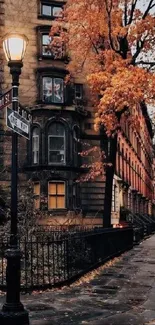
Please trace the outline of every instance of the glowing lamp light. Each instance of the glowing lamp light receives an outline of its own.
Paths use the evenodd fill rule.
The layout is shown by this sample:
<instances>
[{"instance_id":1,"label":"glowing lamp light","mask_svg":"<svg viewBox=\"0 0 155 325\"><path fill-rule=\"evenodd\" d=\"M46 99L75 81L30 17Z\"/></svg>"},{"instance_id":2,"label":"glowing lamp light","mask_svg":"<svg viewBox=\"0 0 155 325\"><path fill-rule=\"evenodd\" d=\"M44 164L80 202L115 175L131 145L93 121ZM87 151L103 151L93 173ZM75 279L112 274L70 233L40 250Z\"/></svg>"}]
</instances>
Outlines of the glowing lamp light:
<instances>
[{"instance_id":1,"label":"glowing lamp light","mask_svg":"<svg viewBox=\"0 0 155 325\"><path fill-rule=\"evenodd\" d=\"M24 57L26 49L28 42L28 40L26 36L21 34L7 34L3 39L3 48L6 58L7 61L22 61Z\"/></svg>"}]
</instances>

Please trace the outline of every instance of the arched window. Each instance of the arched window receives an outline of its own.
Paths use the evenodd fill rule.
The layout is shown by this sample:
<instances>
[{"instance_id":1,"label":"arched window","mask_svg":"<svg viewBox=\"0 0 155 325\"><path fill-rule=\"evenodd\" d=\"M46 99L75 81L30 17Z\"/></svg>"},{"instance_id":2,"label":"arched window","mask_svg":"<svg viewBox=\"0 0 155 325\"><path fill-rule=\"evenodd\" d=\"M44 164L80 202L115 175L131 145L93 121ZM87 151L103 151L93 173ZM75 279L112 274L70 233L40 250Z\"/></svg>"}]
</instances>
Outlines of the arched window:
<instances>
[{"instance_id":1,"label":"arched window","mask_svg":"<svg viewBox=\"0 0 155 325\"><path fill-rule=\"evenodd\" d=\"M66 160L66 144L65 127L60 123L51 123L48 129L48 163L51 164L55 164L53 163L60 164L65 164Z\"/></svg>"},{"instance_id":2,"label":"arched window","mask_svg":"<svg viewBox=\"0 0 155 325\"><path fill-rule=\"evenodd\" d=\"M34 127L32 133L32 163L35 164L39 164L39 129L38 127Z\"/></svg>"}]
</instances>

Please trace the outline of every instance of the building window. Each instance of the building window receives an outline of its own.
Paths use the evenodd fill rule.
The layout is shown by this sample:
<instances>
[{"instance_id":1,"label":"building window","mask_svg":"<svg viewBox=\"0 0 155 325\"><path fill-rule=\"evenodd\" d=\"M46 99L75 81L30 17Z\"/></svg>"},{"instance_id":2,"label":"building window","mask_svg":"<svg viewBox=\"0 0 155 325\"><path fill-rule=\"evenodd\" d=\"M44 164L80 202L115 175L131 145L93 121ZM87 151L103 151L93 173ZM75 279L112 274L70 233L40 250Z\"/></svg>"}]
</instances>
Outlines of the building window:
<instances>
[{"instance_id":1,"label":"building window","mask_svg":"<svg viewBox=\"0 0 155 325\"><path fill-rule=\"evenodd\" d=\"M64 164L65 162L65 149L66 145L65 133L65 129L62 123L53 123L49 126L48 133L48 163L51 164L55 163L58 164Z\"/></svg>"},{"instance_id":2,"label":"building window","mask_svg":"<svg viewBox=\"0 0 155 325\"><path fill-rule=\"evenodd\" d=\"M40 182L34 182L33 192L34 196L34 209L40 209Z\"/></svg>"},{"instance_id":3,"label":"building window","mask_svg":"<svg viewBox=\"0 0 155 325\"><path fill-rule=\"evenodd\" d=\"M66 207L65 200L65 182L59 181L50 181L48 184L48 208L49 210L54 209L64 209Z\"/></svg>"},{"instance_id":4,"label":"building window","mask_svg":"<svg viewBox=\"0 0 155 325\"><path fill-rule=\"evenodd\" d=\"M41 15L51 19L58 18L62 17L63 13L63 9L62 4L60 5L53 2L53 3L42 2L41 5Z\"/></svg>"},{"instance_id":5,"label":"building window","mask_svg":"<svg viewBox=\"0 0 155 325\"><path fill-rule=\"evenodd\" d=\"M43 101L46 103L54 103L59 104L64 103L64 81L62 78L52 77L44 77L42 78L43 88Z\"/></svg>"},{"instance_id":6,"label":"building window","mask_svg":"<svg viewBox=\"0 0 155 325\"><path fill-rule=\"evenodd\" d=\"M75 100L78 99L82 99L83 97L83 85L81 84L76 84L74 85L75 93Z\"/></svg>"},{"instance_id":7,"label":"building window","mask_svg":"<svg viewBox=\"0 0 155 325\"><path fill-rule=\"evenodd\" d=\"M44 58L61 59L64 57L64 48L61 37L57 35L53 37L51 37L50 38L49 33L41 33L41 51L40 55L44 57Z\"/></svg>"},{"instance_id":8,"label":"building window","mask_svg":"<svg viewBox=\"0 0 155 325\"><path fill-rule=\"evenodd\" d=\"M39 162L39 128L37 127L35 127L32 132L32 163L34 164L38 164Z\"/></svg>"},{"instance_id":9,"label":"building window","mask_svg":"<svg viewBox=\"0 0 155 325\"><path fill-rule=\"evenodd\" d=\"M45 56L50 56L51 58L52 54L51 50L49 46L51 43L51 36L50 38L49 34L43 34L41 35L42 41L42 55Z\"/></svg>"}]
</instances>

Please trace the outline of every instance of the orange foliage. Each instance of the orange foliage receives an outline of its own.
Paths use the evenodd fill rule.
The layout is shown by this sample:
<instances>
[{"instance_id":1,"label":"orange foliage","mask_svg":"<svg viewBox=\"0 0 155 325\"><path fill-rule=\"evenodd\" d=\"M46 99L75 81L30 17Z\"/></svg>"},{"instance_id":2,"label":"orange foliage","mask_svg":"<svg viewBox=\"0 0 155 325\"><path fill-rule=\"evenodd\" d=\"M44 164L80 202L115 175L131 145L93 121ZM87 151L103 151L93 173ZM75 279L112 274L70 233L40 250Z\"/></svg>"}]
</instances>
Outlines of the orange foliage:
<instances>
[{"instance_id":1,"label":"orange foliage","mask_svg":"<svg viewBox=\"0 0 155 325\"><path fill-rule=\"evenodd\" d=\"M83 69L91 89L95 105L96 114L95 123L95 128L99 129L100 125L104 124L108 134L113 133L117 128L119 122L118 117L118 112L129 110L132 106L136 108L138 103L142 102L149 103L154 103L155 97L155 76L152 69L155 65L154 55L155 41L155 18L153 14L153 9L155 13L155 0L147 0L142 2L137 0L68 0L64 10L63 22L59 20L55 25L61 25L66 28L67 32L65 33L63 28L62 36L63 42L67 43L68 52L71 58L68 68L73 76L74 76Z\"/></svg>"}]
</instances>

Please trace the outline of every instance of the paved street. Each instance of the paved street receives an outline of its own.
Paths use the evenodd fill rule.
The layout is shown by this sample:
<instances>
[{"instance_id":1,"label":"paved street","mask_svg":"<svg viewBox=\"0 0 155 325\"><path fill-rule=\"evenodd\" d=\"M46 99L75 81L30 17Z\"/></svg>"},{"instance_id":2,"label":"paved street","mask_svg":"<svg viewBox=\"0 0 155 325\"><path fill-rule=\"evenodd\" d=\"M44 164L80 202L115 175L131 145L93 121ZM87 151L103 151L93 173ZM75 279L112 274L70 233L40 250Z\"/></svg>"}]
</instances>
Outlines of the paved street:
<instances>
[{"instance_id":1,"label":"paved street","mask_svg":"<svg viewBox=\"0 0 155 325\"><path fill-rule=\"evenodd\" d=\"M100 269L100 273L87 282L83 280L78 284L74 284L70 287L38 294L22 295L22 301L30 313L30 325L68 325L73 324L78 325L82 324L99 325L155 325L155 235L154 235L120 257L115 259L113 264ZM0 298L1 304L5 297Z\"/></svg>"}]
</instances>

